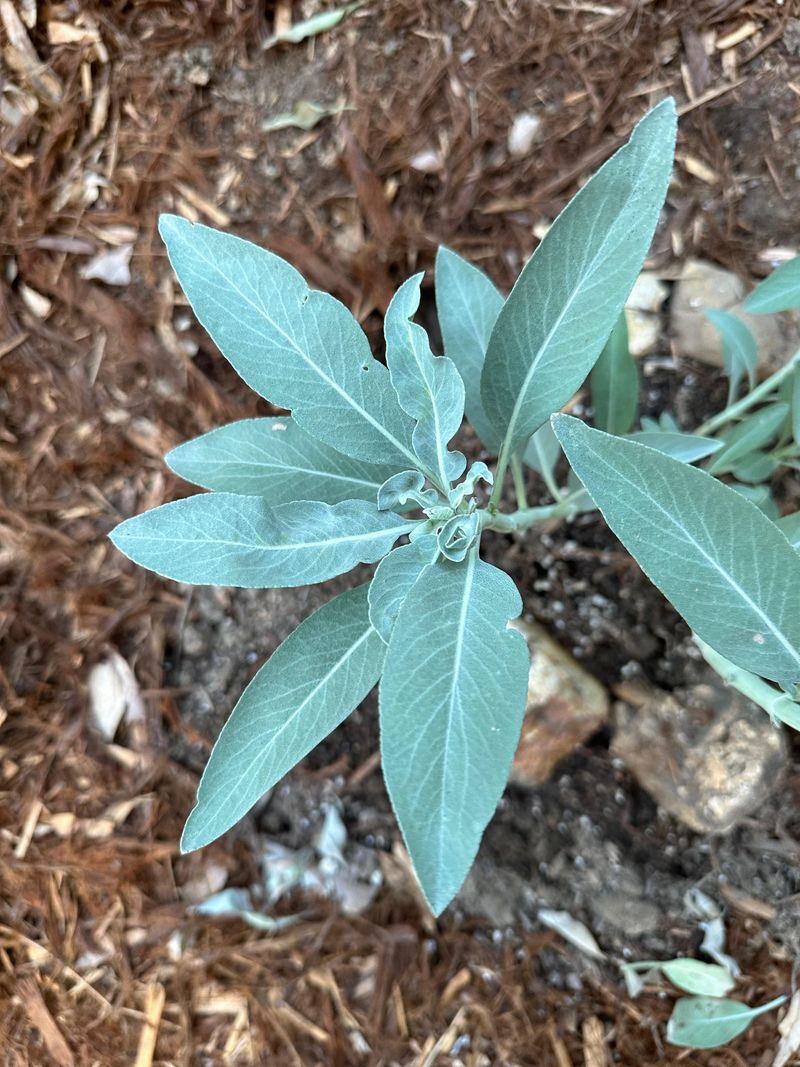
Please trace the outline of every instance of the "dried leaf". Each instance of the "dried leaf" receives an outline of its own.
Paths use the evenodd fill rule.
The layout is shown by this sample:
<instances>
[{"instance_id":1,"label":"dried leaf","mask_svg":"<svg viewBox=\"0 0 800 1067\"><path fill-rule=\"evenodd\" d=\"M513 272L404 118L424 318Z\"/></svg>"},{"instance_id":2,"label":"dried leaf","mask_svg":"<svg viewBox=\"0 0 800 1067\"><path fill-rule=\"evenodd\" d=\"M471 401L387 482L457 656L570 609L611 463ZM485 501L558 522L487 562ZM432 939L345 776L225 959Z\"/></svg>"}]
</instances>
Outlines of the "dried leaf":
<instances>
[{"instance_id":1,"label":"dried leaf","mask_svg":"<svg viewBox=\"0 0 800 1067\"><path fill-rule=\"evenodd\" d=\"M540 909L537 914L539 921L544 925L560 934L567 941L586 955L598 960L605 958L605 955L588 929L583 923L573 918L568 912L548 909Z\"/></svg>"},{"instance_id":2,"label":"dried leaf","mask_svg":"<svg viewBox=\"0 0 800 1067\"><path fill-rule=\"evenodd\" d=\"M133 244L124 244L117 247L99 252L86 264L80 268L79 273L81 277L87 280L96 279L110 285L125 286L130 283L131 277L129 265L133 250Z\"/></svg>"},{"instance_id":3,"label":"dried leaf","mask_svg":"<svg viewBox=\"0 0 800 1067\"><path fill-rule=\"evenodd\" d=\"M280 43L287 43L296 44L330 30L339 25L347 15L362 6L365 0L356 0L341 7L321 12L292 26L275 33L264 41L262 48L266 50Z\"/></svg>"},{"instance_id":4,"label":"dried leaf","mask_svg":"<svg viewBox=\"0 0 800 1067\"><path fill-rule=\"evenodd\" d=\"M323 104L308 100L300 100L294 104L290 111L276 114L264 120L261 128L268 133L288 128L298 128L304 130L311 130L321 121L326 118L335 116L346 110L355 110L352 106L342 102L331 104Z\"/></svg>"}]
</instances>

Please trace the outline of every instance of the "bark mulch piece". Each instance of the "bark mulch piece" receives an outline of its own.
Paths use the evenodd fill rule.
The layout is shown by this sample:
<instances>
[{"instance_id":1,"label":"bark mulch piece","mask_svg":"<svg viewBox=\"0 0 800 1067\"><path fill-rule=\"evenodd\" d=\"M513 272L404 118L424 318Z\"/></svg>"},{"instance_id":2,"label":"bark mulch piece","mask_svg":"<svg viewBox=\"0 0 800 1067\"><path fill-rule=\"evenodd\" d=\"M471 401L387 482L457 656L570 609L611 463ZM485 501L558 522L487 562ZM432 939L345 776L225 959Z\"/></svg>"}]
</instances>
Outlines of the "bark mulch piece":
<instances>
[{"instance_id":1,"label":"bark mulch piece","mask_svg":"<svg viewBox=\"0 0 800 1067\"><path fill-rule=\"evenodd\" d=\"M124 563L104 537L119 519L185 492L160 460L172 444L231 419L270 410L235 378L190 318L155 234L157 214L166 209L258 239L346 301L373 337L397 278L430 265L437 242L450 242L507 285L567 197L617 146L652 100L674 91L683 115L675 180L653 261L662 267L691 251L756 274L784 253L796 225L796 101L800 83L789 4L733 0L532 4L399 0L365 3L331 34L262 52L260 41L320 5L238 0L52 3L0 0L0 559L0 1044L8 1064L416 1064L708 1064L765 1064L776 1041L773 1017L762 1018L728 1050L679 1056L660 1042L670 1003L656 994L628 1002L610 969L588 972L579 990L553 987L539 962L542 951L568 952L552 932L493 938L477 926L429 922L408 894L383 892L367 914L351 921L308 899L300 922L268 936L236 922L193 917L188 904L210 869L243 886L257 877L255 854L241 839L180 860L177 840L197 779L166 755L165 733L185 731L164 681L165 649L181 624L187 593ZM142 712L126 720L113 744L87 728L87 679L94 664L117 657L127 664L138 686ZM730 935L748 976L742 995L755 1004L787 987L789 964L765 938L752 911L734 914ZM311 129L265 133L263 120L306 99L340 111ZM508 131L522 112L540 118L538 135L525 156L509 155ZM761 150L726 143L746 113ZM751 206L769 188L782 207L766 222ZM132 273L128 284L108 284L108 253ZM777 101L770 123L756 117L762 101Z\"/></svg>"}]
</instances>

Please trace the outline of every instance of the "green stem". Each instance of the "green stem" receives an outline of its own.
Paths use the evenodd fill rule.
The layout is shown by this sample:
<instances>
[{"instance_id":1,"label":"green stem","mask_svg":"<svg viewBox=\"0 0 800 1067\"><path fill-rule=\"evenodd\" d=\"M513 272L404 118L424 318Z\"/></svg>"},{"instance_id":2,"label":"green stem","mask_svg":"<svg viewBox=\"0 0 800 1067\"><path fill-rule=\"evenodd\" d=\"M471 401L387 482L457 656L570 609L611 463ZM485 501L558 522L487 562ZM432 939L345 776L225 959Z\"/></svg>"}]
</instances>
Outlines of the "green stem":
<instances>
[{"instance_id":1,"label":"green stem","mask_svg":"<svg viewBox=\"0 0 800 1067\"><path fill-rule=\"evenodd\" d=\"M800 351L797 351L786 364L767 378L747 395L718 414L705 422L693 432L697 435L708 436L724 425L740 416L767 396L794 372L795 368L800 367Z\"/></svg>"},{"instance_id":2,"label":"green stem","mask_svg":"<svg viewBox=\"0 0 800 1067\"><path fill-rule=\"evenodd\" d=\"M569 517L574 501L583 495L584 490L580 489L566 496L561 497L558 502L553 504L522 509L512 514L505 514L488 510L481 511L483 528L507 533L516 532L521 532L541 522L558 518Z\"/></svg>"},{"instance_id":3,"label":"green stem","mask_svg":"<svg viewBox=\"0 0 800 1067\"><path fill-rule=\"evenodd\" d=\"M762 678L735 665L710 647L695 634L694 640L707 663L729 684L768 713L773 722L778 720L800 731L800 706L785 693L779 691Z\"/></svg>"},{"instance_id":4,"label":"green stem","mask_svg":"<svg viewBox=\"0 0 800 1067\"><path fill-rule=\"evenodd\" d=\"M511 469L517 503L518 508L522 510L527 509L528 505L524 473L521 461L519 455L514 455L511 460Z\"/></svg>"},{"instance_id":5,"label":"green stem","mask_svg":"<svg viewBox=\"0 0 800 1067\"><path fill-rule=\"evenodd\" d=\"M506 437L503 442L495 471L493 489L489 501L488 506L490 510L496 510L502 496L503 488L503 484L511 456L509 439Z\"/></svg>"}]
</instances>

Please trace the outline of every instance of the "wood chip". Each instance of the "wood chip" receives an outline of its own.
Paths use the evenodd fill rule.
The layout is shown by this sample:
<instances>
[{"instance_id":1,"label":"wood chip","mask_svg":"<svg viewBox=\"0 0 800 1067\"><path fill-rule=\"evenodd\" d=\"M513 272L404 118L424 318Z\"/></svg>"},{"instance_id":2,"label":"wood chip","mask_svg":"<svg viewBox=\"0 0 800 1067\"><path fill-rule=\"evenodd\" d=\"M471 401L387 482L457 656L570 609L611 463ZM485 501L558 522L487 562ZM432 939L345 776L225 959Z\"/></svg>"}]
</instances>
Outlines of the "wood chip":
<instances>
[{"instance_id":1,"label":"wood chip","mask_svg":"<svg viewBox=\"0 0 800 1067\"><path fill-rule=\"evenodd\" d=\"M680 155L676 155L676 160L681 163L687 172L702 181L710 185L716 185L720 183L720 176L709 166L703 161L697 157L689 154L684 154Z\"/></svg>"},{"instance_id":2,"label":"wood chip","mask_svg":"<svg viewBox=\"0 0 800 1067\"><path fill-rule=\"evenodd\" d=\"M554 1022L551 1020L548 1025L548 1038L550 1042L552 1050L557 1062L557 1067L573 1067L572 1061L569 1055L566 1045L557 1033Z\"/></svg>"},{"instance_id":3,"label":"wood chip","mask_svg":"<svg viewBox=\"0 0 800 1067\"><path fill-rule=\"evenodd\" d=\"M761 28L758 24L752 21L746 21L740 27L723 37L718 38L716 42L716 49L719 51L725 51L733 48L755 34Z\"/></svg>"},{"instance_id":4,"label":"wood chip","mask_svg":"<svg viewBox=\"0 0 800 1067\"><path fill-rule=\"evenodd\" d=\"M157 1040L159 1026L166 998L165 988L157 982L148 986L145 1007L146 1018L141 1033L134 1067L151 1067Z\"/></svg>"},{"instance_id":5,"label":"wood chip","mask_svg":"<svg viewBox=\"0 0 800 1067\"><path fill-rule=\"evenodd\" d=\"M176 182L175 187L186 202L202 215L206 216L215 226L222 228L228 227L232 221L230 215L183 182Z\"/></svg>"},{"instance_id":6,"label":"wood chip","mask_svg":"<svg viewBox=\"0 0 800 1067\"><path fill-rule=\"evenodd\" d=\"M452 977L447 984L442 994L440 1001L440 1008L444 1008L456 998L470 983L472 979L472 974L468 968L464 967Z\"/></svg>"},{"instance_id":7,"label":"wood chip","mask_svg":"<svg viewBox=\"0 0 800 1067\"><path fill-rule=\"evenodd\" d=\"M31 89L43 103L54 107L62 101L63 90L60 80L39 58L28 36L26 29L11 0L0 0L0 19L5 29L8 39L8 43L3 50L3 55L9 67L22 77Z\"/></svg>"},{"instance_id":8,"label":"wood chip","mask_svg":"<svg viewBox=\"0 0 800 1067\"><path fill-rule=\"evenodd\" d=\"M51 45L74 44L95 44L99 38L96 30L83 27L76 24L63 22L56 20L52 20L47 23L48 39Z\"/></svg>"},{"instance_id":9,"label":"wood chip","mask_svg":"<svg viewBox=\"0 0 800 1067\"><path fill-rule=\"evenodd\" d=\"M18 859L24 859L34 834L43 806L42 801L37 798L32 804L29 810L16 845L14 849L14 856Z\"/></svg>"},{"instance_id":10,"label":"wood chip","mask_svg":"<svg viewBox=\"0 0 800 1067\"><path fill-rule=\"evenodd\" d=\"M75 1061L71 1050L51 1014L44 1000L38 985L33 979L22 979L19 983L19 994L21 1003L30 1022L39 1032L50 1056L55 1060L59 1067L75 1067Z\"/></svg>"},{"instance_id":11,"label":"wood chip","mask_svg":"<svg viewBox=\"0 0 800 1067\"><path fill-rule=\"evenodd\" d=\"M608 1067L608 1061L603 1024L597 1016L591 1016L582 1023L582 1038L585 1067Z\"/></svg>"}]
</instances>

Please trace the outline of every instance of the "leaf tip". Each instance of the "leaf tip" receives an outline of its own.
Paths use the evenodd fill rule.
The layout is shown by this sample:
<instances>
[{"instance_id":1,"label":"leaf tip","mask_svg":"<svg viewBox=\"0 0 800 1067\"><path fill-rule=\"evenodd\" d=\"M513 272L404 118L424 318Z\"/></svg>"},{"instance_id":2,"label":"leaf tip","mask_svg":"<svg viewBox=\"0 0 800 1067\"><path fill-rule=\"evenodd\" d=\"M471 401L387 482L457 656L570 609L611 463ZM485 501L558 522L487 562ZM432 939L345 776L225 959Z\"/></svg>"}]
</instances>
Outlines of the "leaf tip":
<instances>
[{"instance_id":1,"label":"leaf tip","mask_svg":"<svg viewBox=\"0 0 800 1067\"><path fill-rule=\"evenodd\" d=\"M170 240L179 236L181 232L192 226L189 221L177 215L169 213L163 213L159 215L158 230L163 242L167 245L169 245Z\"/></svg>"}]
</instances>

